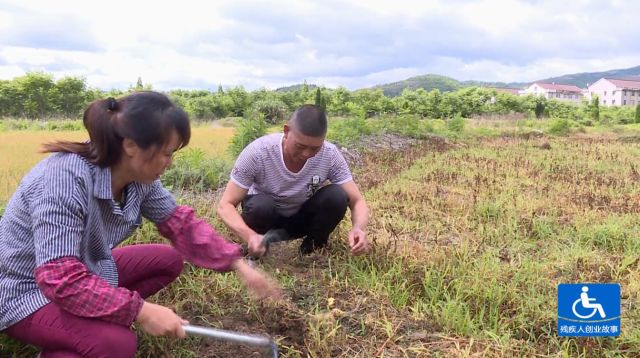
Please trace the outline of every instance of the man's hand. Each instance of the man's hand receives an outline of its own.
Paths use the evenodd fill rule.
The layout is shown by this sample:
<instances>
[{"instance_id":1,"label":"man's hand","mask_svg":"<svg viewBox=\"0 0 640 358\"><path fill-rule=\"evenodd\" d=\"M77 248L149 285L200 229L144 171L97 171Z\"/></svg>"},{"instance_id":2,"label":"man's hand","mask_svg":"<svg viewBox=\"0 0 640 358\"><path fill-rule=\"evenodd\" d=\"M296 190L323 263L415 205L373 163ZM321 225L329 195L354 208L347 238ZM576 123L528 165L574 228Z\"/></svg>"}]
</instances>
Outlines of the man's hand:
<instances>
[{"instance_id":1,"label":"man's hand","mask_svg":"<svg viewBox=\"0 0 640 358\"><path fill-rule=\"evenodd\" d=\"M277 299L281 298L282 294L280 287L276 283L261 272L251 267L243 260L239 258L233 265L234 269L243 283L244 283L252 297L256 299L261 299L268 298Z\"/></svg>"},{"instance_id":2,"label":"man's hand","mask_svg":"<svg viewBox=\"0 0 640 358\"><path fill-rule=\"evenodd\" d=\"M183 338L186 336L182 325L188 324L188 321L182 319L174 312L170 309L160 305L144 302L135 322L139 323L143 330L153 336L169 336Z\"/></svg>"},{"instance_id":3,"label":"man's hand","mask_svg":"<svg viewBox=\"0 0 640 358\"><path fill-rule=\"evenodd\" d=\"M266 247L262 244L263 239L263 235L255 233L249 237L247 243L249 255L255 257L262 257L266 252Z\"/></svg>"},{"instance_id":4,"label":"man's hand","mask_svg":"<svg viewBox=\"0 0 640 358\"><path fill-rule=\"evenodd\" d=\"M368 250L368 243L365 232L359 228L353 228L349 233L348 238L351 249L351 254L355 256L360 255L364 253Z\"/></svg>"}]
</instances>

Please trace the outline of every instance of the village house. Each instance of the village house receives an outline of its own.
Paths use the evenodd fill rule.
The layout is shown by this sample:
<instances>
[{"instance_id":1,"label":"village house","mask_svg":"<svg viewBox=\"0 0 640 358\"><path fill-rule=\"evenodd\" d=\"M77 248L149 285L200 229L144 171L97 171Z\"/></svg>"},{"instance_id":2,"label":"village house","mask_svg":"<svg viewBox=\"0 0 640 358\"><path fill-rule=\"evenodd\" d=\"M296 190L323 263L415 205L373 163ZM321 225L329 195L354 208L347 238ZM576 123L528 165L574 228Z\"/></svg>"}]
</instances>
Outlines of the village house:
<instances>
[{"instance_id":1,"label":"village house","mask_svg":"<svg viewBox=\"0 0 640 358\"><path fill-rule=\"evenodd\" d=\"M629 80L606 78L601 78L601 79L589 86L588 85L589 101L594 95L598 96L600 104L606 106L634 106L640 103L640 80Z\"/></svg>"},{"instance_id":2,"label":"village house","mask_svg":"<svg viewBox=\"0 0 640 358\"><path fill-rule=\"evenodd\" d=\"M536 82L518 93L521 95L531 95L541 96L545 98L579 103L583 100L583 90L576 86L570 85L564 85L552 83Z\"/></svg>"}]
</instances>

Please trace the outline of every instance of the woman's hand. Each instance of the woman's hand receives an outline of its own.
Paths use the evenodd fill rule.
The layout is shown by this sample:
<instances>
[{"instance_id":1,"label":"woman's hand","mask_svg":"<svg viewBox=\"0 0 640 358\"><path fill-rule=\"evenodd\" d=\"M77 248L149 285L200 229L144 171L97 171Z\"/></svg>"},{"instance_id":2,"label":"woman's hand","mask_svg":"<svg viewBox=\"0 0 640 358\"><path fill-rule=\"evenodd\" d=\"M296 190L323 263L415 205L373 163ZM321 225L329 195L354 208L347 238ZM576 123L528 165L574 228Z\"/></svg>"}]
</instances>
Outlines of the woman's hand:
<instances>
[{"instance_id":1,"label":"woman's hand","mask_svg":"<svg viewBox=\"0 0 640 358\"><path fill-rule=\"evenodd\" d=\"M189 323L185 320L180 317L172 310L166 307L148 302L144 302L135 322L139 323L143 330L153 336L169 336L182 338L186 335L182 326Z\"/></svg>"},{"instance_id":2,"label":"woman's hand","mask_svg":"<svg viewBox=\"0 0 640 358\"><path fill-rule=\"evenodd\" d=\"M251 267L242 259L239 259L234 262L233 267L236 272L247 288L251 296L256 299L262 299L266 298L279 299L282 295L280 287L271 279L261 272Z\"/></svg>"}]
</instances>

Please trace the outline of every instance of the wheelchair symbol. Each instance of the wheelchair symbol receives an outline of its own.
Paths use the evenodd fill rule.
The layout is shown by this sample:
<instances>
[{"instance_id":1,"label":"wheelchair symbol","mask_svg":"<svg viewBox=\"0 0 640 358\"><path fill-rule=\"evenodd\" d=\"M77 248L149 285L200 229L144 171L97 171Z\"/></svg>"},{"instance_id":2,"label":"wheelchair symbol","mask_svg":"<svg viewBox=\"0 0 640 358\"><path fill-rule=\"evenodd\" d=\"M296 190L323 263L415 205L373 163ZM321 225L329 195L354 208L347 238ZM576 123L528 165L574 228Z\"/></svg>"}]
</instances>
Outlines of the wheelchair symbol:
<instances>
[{"instance_id":1,"label":"wheelchair symbol","mask_svg":"<svg viewBox=\"0 0 640 358\"><path fill-rule=\"evenodd\" d=\"M597 300L594 298L589 298L587 293L588 291L588 287L583 285L582 292L579 298L575 300L572 306L572 310L574 315L582 319L588 319L594 316L598 312L601 318L607 317L601 304L597 303L591 303ZM582 303L582 307L586 309L592 309L591 313L584 315L579 314L576 308L578 303Z\"/></svg>"}]
</instances>

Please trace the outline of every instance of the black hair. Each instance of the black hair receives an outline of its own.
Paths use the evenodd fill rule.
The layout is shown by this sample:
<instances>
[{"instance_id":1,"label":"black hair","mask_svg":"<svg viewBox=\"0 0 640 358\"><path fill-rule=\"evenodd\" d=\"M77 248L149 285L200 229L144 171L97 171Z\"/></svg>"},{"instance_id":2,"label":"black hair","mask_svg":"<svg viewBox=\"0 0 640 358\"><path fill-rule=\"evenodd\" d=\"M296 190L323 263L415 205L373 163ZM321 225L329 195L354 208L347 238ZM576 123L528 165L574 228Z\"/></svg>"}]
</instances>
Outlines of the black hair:
<instances>
[{"instance_id":1,"label":"black hair","mask_svg":"<svg viewBox=\"0 0 640 358\"><path fill-rule=\"evenodd\" d=\"M167 143L173 130L177 131L180 138L180 148L187 146L191 135L188 116L182 109L178 107L164 94L152 91L143 91L133 93L119 99L109 98L95 101L89 104L84 113L83 122L89 134L90 142L80 142L60 141L44 145L44 152L58 152L77 153L98 166L106 167L117 163L122 155L122 141L126 138L133 140L140 148L147 149L153 146L160 147Z\"/></svg>"},{"instance_id":2,"label":"black hair","mask_svg":"<svg viewBox=\"0 0 640 358\"><path fill-rule=\"evenodd\" d=\"M324 110L317 106L310 104L305 104L294 111L289 120L289 125L294 129L307 136L314 137L324 137L327 132L327 116Z\"/></svg>"}]
</instances>

